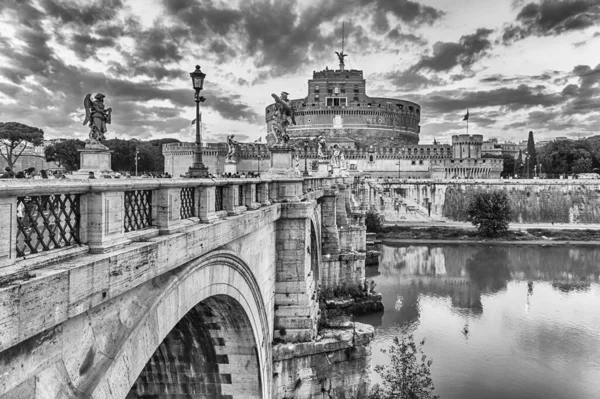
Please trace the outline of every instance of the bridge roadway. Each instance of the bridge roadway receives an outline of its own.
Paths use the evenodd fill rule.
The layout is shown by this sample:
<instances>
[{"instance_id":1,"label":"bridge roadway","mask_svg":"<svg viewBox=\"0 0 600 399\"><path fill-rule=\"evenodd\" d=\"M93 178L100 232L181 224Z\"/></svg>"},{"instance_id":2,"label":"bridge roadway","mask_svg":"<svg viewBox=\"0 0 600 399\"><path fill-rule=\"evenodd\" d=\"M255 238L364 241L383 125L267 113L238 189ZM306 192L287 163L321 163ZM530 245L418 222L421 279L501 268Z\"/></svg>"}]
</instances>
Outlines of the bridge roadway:
<instances>
[{"instance_id":1,"label":"bridge roadway","mask_svg":"<svg viewBox=\"0 0 600 399\"><path fill-rule=\"evenodd\" d=\"M272 340L309 341L316 336L318 310L316 287L358 283L364 280L365 238L364 214L354 210L350 196L352 179L334 178L284 179L191 179L3 181L0 190L0 398L132 398L142 396L165 397L256 398L281 397L282 387L273 386Z\"/></svg>"}]
</instances>

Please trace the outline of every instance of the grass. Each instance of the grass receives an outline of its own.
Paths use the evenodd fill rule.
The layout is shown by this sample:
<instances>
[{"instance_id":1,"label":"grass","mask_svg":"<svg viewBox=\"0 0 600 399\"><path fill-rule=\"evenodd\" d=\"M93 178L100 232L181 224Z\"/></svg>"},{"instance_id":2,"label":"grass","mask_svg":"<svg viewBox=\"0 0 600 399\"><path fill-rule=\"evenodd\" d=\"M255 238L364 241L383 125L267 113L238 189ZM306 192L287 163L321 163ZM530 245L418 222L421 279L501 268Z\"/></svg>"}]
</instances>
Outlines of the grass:
<instances>
[{"instance_id":1,"label":"grass","mask_svg":"<svg viewBox=\"0 0 600 399\"><path fill-rule=\"evenodd\" d=\"M385 226L377 234L377 239L401 239L446 240L466 240L479 241L483 239L476 230L471 228L447 227L420 227L398 226ZM600 230L561 230L539 229L528 229L526 230L509 230L506 234L494 239L486 239L492 241L496 240L501 241L543 241L547 240L556 241L600 241Z\"/></svg>"}]
</instances>

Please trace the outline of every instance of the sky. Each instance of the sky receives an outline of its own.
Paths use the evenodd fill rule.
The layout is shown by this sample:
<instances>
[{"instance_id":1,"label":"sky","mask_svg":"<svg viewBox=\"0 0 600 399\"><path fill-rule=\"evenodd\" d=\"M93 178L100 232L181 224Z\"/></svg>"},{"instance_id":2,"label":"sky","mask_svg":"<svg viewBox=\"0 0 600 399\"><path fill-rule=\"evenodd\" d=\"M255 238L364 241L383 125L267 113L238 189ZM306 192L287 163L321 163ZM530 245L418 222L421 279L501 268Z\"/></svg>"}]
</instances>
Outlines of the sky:
<instances>
[{"instance_id":1,"label":"sky","mask_svg":"<svg viewBox=\"0 0 600 399\"><path fill-rule=\"evenodd\" d=\"M85 116L83 101L86 94L105 93L105 105L114 109L106 138L171 139L194 141L195 102L189 74L198 64L207 75L202 95L208 99L201 105L204 140L224 142L227 135L234 133L237 141L251 141L266 136L264 109L271 101L271 93L289 92L292 99L305 97L311 72L339 66L335 52L341 50L344 23L346 69L363 69L369 96L407 99L421 105L421 145L436 141L448 144L452 135L467 132L463 116L469 109L469 133L505 141L525 141L531 129L537 141L563 137L576 138L600 134L600 0L319 0L252 0L230 1L201 0L0 0L0 121L15 121L42 128L46 138L87 138L89 129L81 124Z\"/></svg>"}]
</instances>

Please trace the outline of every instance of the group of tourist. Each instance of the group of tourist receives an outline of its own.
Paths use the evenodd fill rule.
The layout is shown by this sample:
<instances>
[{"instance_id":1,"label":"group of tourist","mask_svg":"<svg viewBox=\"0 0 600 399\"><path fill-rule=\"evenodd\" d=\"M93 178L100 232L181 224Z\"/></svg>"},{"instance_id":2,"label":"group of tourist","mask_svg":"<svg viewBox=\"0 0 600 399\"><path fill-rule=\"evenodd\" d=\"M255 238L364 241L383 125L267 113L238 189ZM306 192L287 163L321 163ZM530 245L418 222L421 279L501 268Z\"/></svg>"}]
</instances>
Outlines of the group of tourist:
<instances>
[{"instance_id":1,"label":"group of tourist","mask_svg":"<svg viewBox=\"0 0 600 399\"><path fill-rule=\"evenodd\" d=\"M259 178L260 174L257 172L240 173L236 172L237 173L223 173L218 177L225 178Z\"/></svg>"},{"instance_id":2,"label":"group of tourist","mask_svg":"<svg viewBox=\"0 0 600 399\"><path fill-rule=\"evenodd\" d=\"M30 167L24 170L15 173L11 167L8 166L4 168L4 172L0 176L0 178L5 179L10 179L14 178L19 179L66 179L65 175L60 171L52 171L48 169L42 169L38 172L35 167Z\"/></svg>"}]
</instances>

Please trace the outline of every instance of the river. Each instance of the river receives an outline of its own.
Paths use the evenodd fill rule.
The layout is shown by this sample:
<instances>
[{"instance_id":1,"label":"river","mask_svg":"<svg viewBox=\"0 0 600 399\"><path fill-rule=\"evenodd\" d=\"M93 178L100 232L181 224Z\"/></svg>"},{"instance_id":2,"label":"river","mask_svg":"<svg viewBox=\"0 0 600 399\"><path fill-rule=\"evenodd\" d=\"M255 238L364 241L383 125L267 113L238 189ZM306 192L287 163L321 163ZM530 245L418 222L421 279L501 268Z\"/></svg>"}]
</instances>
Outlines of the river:
<instances>
[{"instance_id":1,"label":"river","mask_svg":"<svg viewBox=\"0 0 600 399\"><path fill-rule=\"evenodd\" d=\"M388 358L380 350L389 347L393 337L405 333L413 333L416 340L427 339L423 351L433 362L431 370L437 394L443 399L520 399L575 399L600 398L600 247L463 244L410 245L388 243L381 248L380 266L367 268L367 279L377 282L376 291L383 293L385 312L355 319L375 326L372 364L384 364ZM372 371L372 382L380 382L379 377Z\"/></svg>"}]
</instances>

